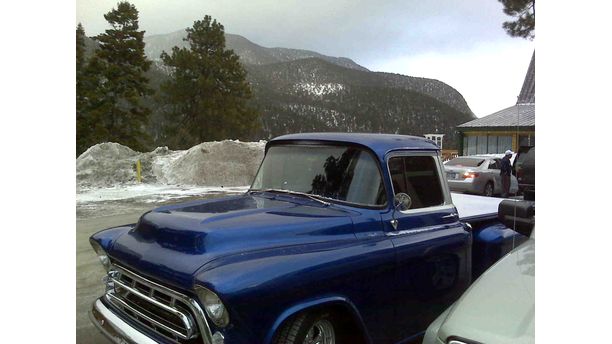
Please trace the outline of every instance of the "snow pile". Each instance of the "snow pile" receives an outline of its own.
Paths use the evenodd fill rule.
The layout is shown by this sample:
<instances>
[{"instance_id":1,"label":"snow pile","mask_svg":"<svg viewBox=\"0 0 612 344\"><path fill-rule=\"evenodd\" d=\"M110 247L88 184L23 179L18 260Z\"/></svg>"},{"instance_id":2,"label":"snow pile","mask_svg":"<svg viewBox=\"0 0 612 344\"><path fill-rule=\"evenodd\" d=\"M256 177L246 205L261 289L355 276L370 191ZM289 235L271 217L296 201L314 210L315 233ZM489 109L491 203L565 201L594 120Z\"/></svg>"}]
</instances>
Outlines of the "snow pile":
<instances>
[{"instance_id":1,"label":"snow pile","mask_svg":"<svg viewBox=\"0 0 612 344\"><path fill-rule=\"evenodd\" d=\"M310 95L317 96L321 96L331 94L335 94L345 89L345 86L343 84L335 83L323 83L303 82L294 85L294 90L304 92Z\"/></svg>"},{"instance_id":2,"label":"snow pile","mask_svg":"<svg viewBox=\"0 0 612 344\"><path fill-rule=\"evenodd\" d=\"M76 161L76 178L78 187L97 187L108 186L127 183L136 181L135 164L141 154L118 143L109 142L92 146L78 157Z\"/></svg>"},{"instance_id":3,"label":"snow pile","mask_svg":"<svg viewBox=\"0 0 612 344\"><path fill-rule=\"evenodd\" d=\"M102 143L91 147L77 158L76 165L77 189L81 192L96 188L110 188L118 186L137 184L136 171L136 162L141 160L142 180L143 184L190 186L208 186L213 187L250 185L262 159L265 142L245 142L227 140L215 142L205 142L188 150L180 151L173 151L165 147L158 147L153 152L139 153L117 143Z\"/></svg>"},{"instance_id":4,"label":"snow pile","mask_svg":"<svg viewBox=\"0 0 612 344\"><path fill-rule=\"evenodd\" d=\"M219 142L205 142L175 156L171 156L170 160L162 158L157 159L155 173L159 181L165 184L218 186L239 186L250 185L263 158L265 142L243 142L226 140Z\"/></svg>"}]
</instances>

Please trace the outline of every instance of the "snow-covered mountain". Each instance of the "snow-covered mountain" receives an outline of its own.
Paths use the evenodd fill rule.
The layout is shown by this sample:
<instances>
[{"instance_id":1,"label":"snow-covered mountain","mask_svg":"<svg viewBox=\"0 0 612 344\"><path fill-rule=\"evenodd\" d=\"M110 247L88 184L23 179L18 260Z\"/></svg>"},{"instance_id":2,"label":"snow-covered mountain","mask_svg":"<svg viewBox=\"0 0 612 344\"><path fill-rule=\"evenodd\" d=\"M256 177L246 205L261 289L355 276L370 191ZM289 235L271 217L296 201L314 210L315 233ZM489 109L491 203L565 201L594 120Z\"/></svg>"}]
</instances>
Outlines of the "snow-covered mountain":
<instances>
[{"instance_id":1,"label":"snow-covered mountain","mask_svg":"<svg viewBox=\"0 0 612 344\"><path fill-rule=\"evenodd\" d=\"M281 62L285 62L314 57L348 68L367 71L365 67L359 65L350 59L343 57L333 57L307 50L283 48L278 47L270 48L264 47L254 43L243 36L225 33L226 47L233 50L239 56L243 64L256 65L261 65ZM186 30L180 30L168 34L154 35L144 37L145 44L145 52L152 61L159 60L162 51L170 52L171 48L175 46L181 48L189 45L182 39L186 37Z\"/></svg>"},{"instance_id":2,"label":"snow-covered mountain","mask_svg":"<svg viewBox=\"0 0 612 344\"><path fill-rule=\"evenodd\" d=\"M236 52L247 72L247 77L253 91L252 103L261 114L261 129L248 137L238 137L247 140L267 139L287 133L315 131L378 132L412 135L422 135L430 133L443 133L445 147L453 148L456 143L455 127L476 118L463 97L456 89L439 80L389 73L373 72L347 58L326 56L313 51L283 48L265 48L241 36L226 33L226 46ZM173 46L185 47L185 30L180 30L172 33L145 37L145 53L154 63L147 75L154 90L167 78L167 71L159 57L163 51L170 52ZM153 137L159 137L164 118L152 99L149 104L153 109L150 131ZM89 45L93 50L96 44L91 41ZM155 142L162 146L166 142Z\"/></svg>"}]
</instances>

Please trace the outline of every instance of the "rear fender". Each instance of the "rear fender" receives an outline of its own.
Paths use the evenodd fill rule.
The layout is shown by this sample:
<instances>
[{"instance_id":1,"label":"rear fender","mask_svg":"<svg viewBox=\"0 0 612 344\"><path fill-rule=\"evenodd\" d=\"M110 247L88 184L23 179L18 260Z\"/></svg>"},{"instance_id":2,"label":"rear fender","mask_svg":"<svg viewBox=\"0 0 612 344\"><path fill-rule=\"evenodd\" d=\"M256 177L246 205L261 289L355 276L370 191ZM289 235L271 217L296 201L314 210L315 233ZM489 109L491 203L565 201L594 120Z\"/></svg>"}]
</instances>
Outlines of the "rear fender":
<instances>
[{"instance_id":1,"label":"rear fender","mask_svg":"<svg viewBox=\"0 0 612 344\"><path fill-rule=\"evenodd\" d=\"M303 311L313 309L322 308L328 306L340 306L346 309L353 319L353 322L358 325L364 336L366 343L371 344L372 342L364 323L355 305L348 299L342 296L328 296L320 298L305 300L290 307L280 314L266 335L264 343L267 344L271 344L274 336L286 320L295 315Z\"/></svg>"}]
</instances>

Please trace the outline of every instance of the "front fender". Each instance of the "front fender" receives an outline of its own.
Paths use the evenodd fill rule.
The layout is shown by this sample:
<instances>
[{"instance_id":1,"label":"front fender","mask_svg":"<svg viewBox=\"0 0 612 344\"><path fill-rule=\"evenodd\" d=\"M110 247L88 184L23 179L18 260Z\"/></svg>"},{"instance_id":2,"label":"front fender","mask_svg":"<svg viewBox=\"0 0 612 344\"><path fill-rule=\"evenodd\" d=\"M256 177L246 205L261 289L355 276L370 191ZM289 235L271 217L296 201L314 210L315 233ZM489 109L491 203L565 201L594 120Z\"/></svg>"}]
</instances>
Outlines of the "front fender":
<instances>
[{"instance_id":1,"label":"front fender","mask_svg":"<svg viewBox=\"0 0 612 344\"><path fill-rule=\"evenodd\" d=\"M357 240L353 239L279 248L223 257L207 264L195 275L195 282L215 292L226 305L230 313L230 320L235 326L227 331L228 336L239 338L246 343L268 343L282 322L298 311L331 302L346 306L349 313L355 315L356 321L370 339L383 336L389 319L380 320L385 316L393 314L392 308L393 294L388 292L388 286L393 285L395 260L392 243L384 238L375 238L371 240Z\"/></svg>"},{"instance_id":2,"label":"front fender","mask_svg":"<svg viewBox=\"0 0 612 344\"><path fill-rule=\"evenodd\" d=\"M119 226L101 230L91 235L90 240L95 241L108 253L112 246L120 236L126 233L130 230L135 227L135 224L126 224L128 225Z\"/></svg>"},{"instance_id":3,"label":"front fender","mask_svg":"<svg viewBox=\"0 0 612 344\"><path fill-rule=\"evenodd\" d=\"M265 338L264 344L271 344L274 336L281 327L284 322L291 317L305 310L328 306L341 306L350 313L353 319L354 323L358 324L359 328L364 335L364 337L367 343L372 343L372 342L364 323L355 305L346 297L339 295L332 296L324 296L317 298L302 301L290 307L279 315L273 325L269 330Z\"/></svg>"}]
</instances>

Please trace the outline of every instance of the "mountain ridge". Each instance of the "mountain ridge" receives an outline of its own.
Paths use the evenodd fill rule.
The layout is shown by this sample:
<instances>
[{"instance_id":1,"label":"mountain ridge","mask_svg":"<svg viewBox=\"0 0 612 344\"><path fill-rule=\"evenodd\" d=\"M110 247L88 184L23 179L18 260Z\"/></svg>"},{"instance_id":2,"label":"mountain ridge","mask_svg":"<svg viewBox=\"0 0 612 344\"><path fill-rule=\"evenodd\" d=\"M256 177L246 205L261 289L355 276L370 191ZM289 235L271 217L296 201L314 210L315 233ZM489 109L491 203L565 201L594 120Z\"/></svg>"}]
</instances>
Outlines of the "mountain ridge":
<instances>
[{"instance_id":1,"label":"mountain ridge","mask_svg":"<svg viewBox=\"0 0 612 344\"><path fill-rule=\"evenodd\" d=\"M277 47L268 48L257 44L240 35L235 34L225 33L226 43L226 48L233 50L240 58L242 64L254 64L256 65L290 61L304 58L315 57L349 68L367 71L369 70L346 57L335 57L322 54L308 50ZM146 36L144 37L145 45L145 53L151 60L155 61L160 60L160 56L162 51L170 52L173 46L184 47L188 47L188 43L183 40L187 34L185 30L179 30L166 34L161 34Z\"/></svg>"},{"instance_id":2,"label":"mountain ridge","mask_svg":"<svg viewBox=\"0 0 612 344\"><path fill-rule=\"evenodd\" d=\"M286 48L265 48L241 36L226 33L226 47L233 50L240 57L240 61L247 72L247 79L254 94L250 102L261 114L260 129L250 137L232 137L240 139L264 139L288 133L314 131L374 132L419 135L431 133L444 133L444 146L452 149L456 144L456 126L476 118L461 93L449 85L439 80L384 72L373 72L349 59L327 56L312 51ZM159 57L162 51L170 52L173 46L187 47L187 42L183 41L186 31L181 30L168 34L145 36L145 54L154 62L147 74L152 88L158 90L161 83L168 78L169 72ZM147 98L146 103L153 109L149 130L157 145L163 145L163 128L165 119L152 98ZM87 39L87 51L92 54L97 43L92 39Z\"/></svg>"},{"instance_id":3,"label":"mountain ridge","mask_svg":"<svg viewBox=\"0 0 612 344\"><path fill-rule=\"evenodd\" d=\"M439 81L424 85L432 90L423 90L419 85L422 78L414 78L408 77L387 79L388 73L365 72L345 68L317 58L311 58L265 65L246 65L248 79L251 84L254 96L253 101L262 114L263 132L271 137L291 132L318 131L337 131L356 132L360 131L417 135L423 135L429 133L446 133L445 146L450 147L456 142L454 130L455 126L475 118L473 114L458 110L446 101L443 96L434 92Z\"/></svg>"}]
</instances>

